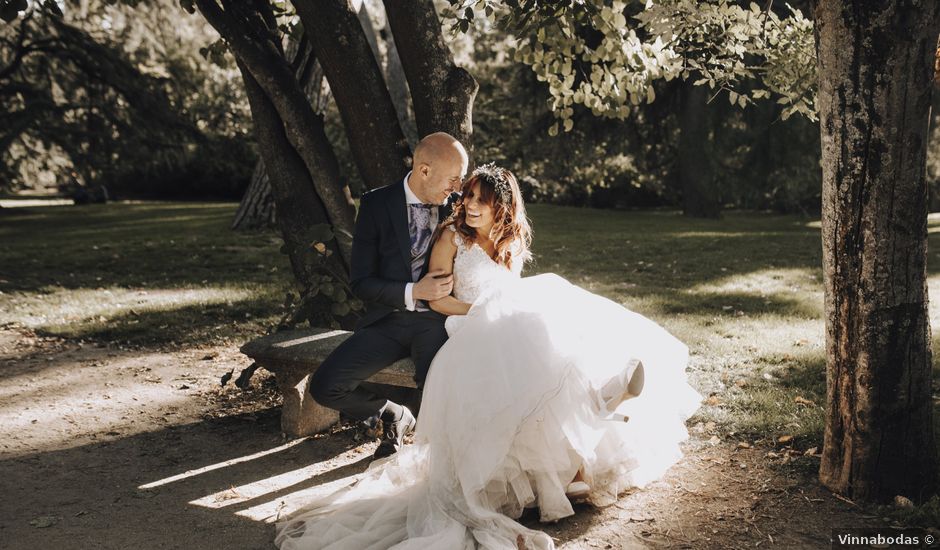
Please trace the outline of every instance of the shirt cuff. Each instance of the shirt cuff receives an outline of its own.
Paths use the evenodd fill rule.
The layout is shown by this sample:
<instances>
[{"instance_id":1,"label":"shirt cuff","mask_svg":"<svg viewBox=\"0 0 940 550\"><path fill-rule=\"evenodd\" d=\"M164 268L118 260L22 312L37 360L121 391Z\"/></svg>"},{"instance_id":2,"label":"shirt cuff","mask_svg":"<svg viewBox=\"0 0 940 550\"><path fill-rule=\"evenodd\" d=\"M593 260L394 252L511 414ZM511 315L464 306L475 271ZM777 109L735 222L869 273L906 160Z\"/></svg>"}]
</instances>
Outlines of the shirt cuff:
<instances>
[{"instance_id":1,"label":"shirt cuff","mask_svg":"<svg viewBox=\"0 0 940 550\"><path fill-rule=\"evenodd\" d=\"M415 311L415 301L413 297L413 289L414 283L406 283L404 297L404 301L407 311Z\"/></svg>"}]
</instances>

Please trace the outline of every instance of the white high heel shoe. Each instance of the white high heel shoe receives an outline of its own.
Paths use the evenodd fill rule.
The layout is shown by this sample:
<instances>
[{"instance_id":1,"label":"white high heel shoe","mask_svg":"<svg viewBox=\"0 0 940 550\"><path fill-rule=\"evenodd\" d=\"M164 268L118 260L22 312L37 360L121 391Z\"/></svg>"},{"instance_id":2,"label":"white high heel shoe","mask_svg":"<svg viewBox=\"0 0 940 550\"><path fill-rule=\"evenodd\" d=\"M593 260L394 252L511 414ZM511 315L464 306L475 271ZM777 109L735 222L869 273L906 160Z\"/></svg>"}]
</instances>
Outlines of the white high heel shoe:
<instances>
[{"instance_id":1,"label":"white high heel shoe","mask_svg":"<svg viewBox=\"0 0 940 550\"><path fill-rule=\"evenodd\" d=\"M637 359L631 359L620 374L608 381L601 389L598 396L607 414L614 413L617 408L624 401L638 397L641 393L645 382L645 374L644 367L641 361Z\"/></svg>"},{"instance_id":2,"label":"white high heel shoe","mask_svg":"<svg viewBox=\"0 0 940 550\"><path fill-rule=\"evenodd\" d=\"M574 501L584 500L589 496L591 488L585 481L574 481L568 485L566 489L566 496L569 500Z\"/></svg>"}]
</instances>

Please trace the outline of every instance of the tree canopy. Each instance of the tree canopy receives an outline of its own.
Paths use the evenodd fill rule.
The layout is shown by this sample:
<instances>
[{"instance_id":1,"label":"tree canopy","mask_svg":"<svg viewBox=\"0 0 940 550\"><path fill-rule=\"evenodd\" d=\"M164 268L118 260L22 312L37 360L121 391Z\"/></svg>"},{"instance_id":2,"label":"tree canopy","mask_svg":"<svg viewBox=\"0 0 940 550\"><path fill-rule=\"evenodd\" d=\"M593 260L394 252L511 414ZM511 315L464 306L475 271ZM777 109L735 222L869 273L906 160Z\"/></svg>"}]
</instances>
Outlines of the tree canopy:
<instances>
[{"instance_id":1,"label":"tree canopy","mask_svg":"<svg viewBox=\"0 0 940 550\"><path fill-rule=\"evenodd\" d=\"M628 117L638 105L655 101L655 81L692 78L696 85L708 85L714 96L725 91L731 104L743 106L771 98L784 106L782 118L798 113L815 120L816 66L812 23L797 9L787 6L785 15L753 3L746 7L729 0L670 0L654 1L566 0L548 3L531 0L451 0L447 15L453 20L452 29L467 32L473 19L483 16L521 39L514 57L530 66L540 81L546 82L552 97L552 107L559 121L549 132L573 129L573 106L587 107L594 115L622 119Z\"/></svg>"}]
</instances>

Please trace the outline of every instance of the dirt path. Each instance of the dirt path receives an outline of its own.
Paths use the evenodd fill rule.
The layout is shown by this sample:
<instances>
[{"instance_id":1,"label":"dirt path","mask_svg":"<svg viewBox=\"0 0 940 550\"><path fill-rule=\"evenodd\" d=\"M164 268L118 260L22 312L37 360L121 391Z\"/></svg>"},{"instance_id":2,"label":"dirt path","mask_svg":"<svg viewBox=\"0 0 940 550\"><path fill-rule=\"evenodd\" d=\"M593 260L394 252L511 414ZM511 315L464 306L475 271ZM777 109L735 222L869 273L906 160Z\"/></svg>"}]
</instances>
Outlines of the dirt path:
<instances>
[{"instance_id":1,"label":"dirt path","mask_svg":"<svg viewBox=\"0 0 940 550\"><path fill-rule=\"evenodd\" d=\"M258 373L249 392L218 384L222 374L248 366L235 347L136 349L107 348L39 337L9 326L0 330L0 548L271 549L274 531L272 519L313 493L322 493L365 468L375 443L359 441L357 430L343 426L330 435L295 441L284 440L279 433L277 401L270 384ZM687 443L687 457L651 488L626 494L616 505L600 510L581 506L574 517L545 528L563 548L827 548L831 526L858 527L884 524L882 517L866 514L817 486L810 467L779 466L787 457L768 458L768 447L738 448L736 444L699 432ZM810 457L796 460L811 466Z\"/></svg>"}]
</instances>

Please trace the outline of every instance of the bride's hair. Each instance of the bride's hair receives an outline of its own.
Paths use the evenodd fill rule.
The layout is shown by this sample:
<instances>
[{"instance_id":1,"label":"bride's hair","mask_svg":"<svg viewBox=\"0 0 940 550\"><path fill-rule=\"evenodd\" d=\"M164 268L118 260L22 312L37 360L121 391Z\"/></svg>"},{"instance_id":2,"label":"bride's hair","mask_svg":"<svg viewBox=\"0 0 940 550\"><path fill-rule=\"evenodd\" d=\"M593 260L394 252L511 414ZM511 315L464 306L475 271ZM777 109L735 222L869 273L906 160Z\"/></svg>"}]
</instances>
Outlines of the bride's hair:
<instances>
[{"instance_id":1,"label":"bride's hair","mask_svg":"<svg viewBox=\"0 0 940 550\"><path fill-rule=\"evenodd\" d=\"M510 171L491 163L477 167L462 184L461 195L465 197L474 184L479 183L480 200L494 208L494 221L490 236L495 246L497 262L508 267L514 262L525 262L531 259L530 245L531 241L531 230L518 182ZM472 243L476 236L476 230L466 224L466 211L461 200L457 200L451 216L441 228L452 224L466 242Z\"/></svg>"}]
</instances>

